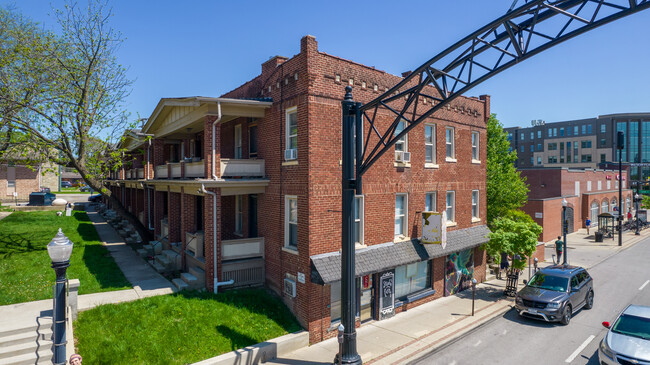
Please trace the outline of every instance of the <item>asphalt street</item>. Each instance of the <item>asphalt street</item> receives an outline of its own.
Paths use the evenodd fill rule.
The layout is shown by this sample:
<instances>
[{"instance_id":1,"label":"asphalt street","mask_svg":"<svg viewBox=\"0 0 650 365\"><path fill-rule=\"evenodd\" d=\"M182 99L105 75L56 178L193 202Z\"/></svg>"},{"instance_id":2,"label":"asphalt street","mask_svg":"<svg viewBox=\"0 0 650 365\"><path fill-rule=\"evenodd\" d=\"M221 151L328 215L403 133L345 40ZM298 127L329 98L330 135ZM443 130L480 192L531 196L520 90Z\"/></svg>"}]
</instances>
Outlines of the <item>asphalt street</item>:
<instances>
[{"instance_id":1,"label":"asphalt street","mask_svg":"<svg viewBox=\"0 0 650 365\"><path fill-rule=\"evenodd\" d=\"M433 353L425 354L412 364L441 364L445 365L484 364L581 364L598 365L597 349L607 330L600 324L604 321L613 321L620 312L629 304L650 305L650 266L647 261L650 256L650 237L587 269L594 280L594 308L590 310L583 309L575 314L568 326L520 317L514 309L475 330L470 334Z\"/></svg>"}]
</instances>

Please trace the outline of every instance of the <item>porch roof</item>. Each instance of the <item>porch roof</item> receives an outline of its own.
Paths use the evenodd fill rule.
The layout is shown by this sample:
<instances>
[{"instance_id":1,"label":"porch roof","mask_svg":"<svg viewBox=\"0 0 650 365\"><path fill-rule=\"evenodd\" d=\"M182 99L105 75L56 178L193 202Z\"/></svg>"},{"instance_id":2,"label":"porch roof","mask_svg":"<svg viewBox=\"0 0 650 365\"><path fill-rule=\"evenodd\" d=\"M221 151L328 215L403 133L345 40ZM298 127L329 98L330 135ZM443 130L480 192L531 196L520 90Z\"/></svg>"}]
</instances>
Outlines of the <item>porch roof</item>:
<instances>
[{"instance_id":1,"label":"porch roof","mask_svg":"<svg viewBox=\"0 0 650 365\"><path fill-rule=\"evenodd\" d=\"M357 277L390 269L404 265L445 256L452 253L476 247L488 241L489 228L485 225L447 232L447 246L444 250L440 244L421 244L418 239L395 243L390 242L356 250L356 259L355 276ZM336 252L311 256L311 282L319 284L328 284L341 280L341 252Z\"/></svg>"}]
</instances>

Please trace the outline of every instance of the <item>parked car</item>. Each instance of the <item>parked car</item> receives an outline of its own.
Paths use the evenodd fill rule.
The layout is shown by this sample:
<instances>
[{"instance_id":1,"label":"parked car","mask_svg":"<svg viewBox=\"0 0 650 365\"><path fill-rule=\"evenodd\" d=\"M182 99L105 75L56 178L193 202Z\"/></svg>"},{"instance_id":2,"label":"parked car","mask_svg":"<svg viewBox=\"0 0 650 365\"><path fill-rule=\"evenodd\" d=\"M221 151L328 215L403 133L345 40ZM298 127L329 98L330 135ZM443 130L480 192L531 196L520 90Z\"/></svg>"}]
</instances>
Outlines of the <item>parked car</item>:
<instances>
[{"instance_id":1,"label":"parked car","mask_svg":"<svg viewBox=\"0 0 650 365\"><path fill-rule=\"evenodd\" d=\"M67 188L72 187L72 183L68 181L61 181L61 188Z\"/></svg>"},{"instance_id":2,"label":"parked car","mask_svg":"<svg viewBox=\"0 0 650 365\"><path fill-rule=\"evenodd\" d=\"M101 194L96 194L88 197L88 201L91 202L101 202Z\"/></svg>"},{"instance_id":3,"label":"parked car","mask_svg":"<svg viewBox=\"0 0 650 365\"><path fill-rule=\"evenodd\" d=\"M92 188L84 184L81 184L79 188L79 191L84 192L91 192L92 190Z\"/></svg>"},{"instance_id":4,"label":"parked car","mask_svg":"<svg viewBox=\"0 0 650 365\"><path fill-rule=\"evenodd\" d=\"M554 265L540 270L531 278L530 282L524 281L525 287L517 294L515 308L520 315L550 322L560 322L565 325L569 324L573 314L582 308L591 309L593 305L594 295L592 278L584 268L567 265Z\"/></svg>"},{"instance_id":5,"label":"parked car","mask_svg":"<svg viewBox=\"0 0 650 365\"><path fill-rule=\"evenodd\" d=\"M604 365L617 364L646 364L650 363L650 306L630 305L616 318L612 326L609 322L603 322L602 325L609 329L599 346L598 354L599 362Z\"/></svg>"}]
</instances>

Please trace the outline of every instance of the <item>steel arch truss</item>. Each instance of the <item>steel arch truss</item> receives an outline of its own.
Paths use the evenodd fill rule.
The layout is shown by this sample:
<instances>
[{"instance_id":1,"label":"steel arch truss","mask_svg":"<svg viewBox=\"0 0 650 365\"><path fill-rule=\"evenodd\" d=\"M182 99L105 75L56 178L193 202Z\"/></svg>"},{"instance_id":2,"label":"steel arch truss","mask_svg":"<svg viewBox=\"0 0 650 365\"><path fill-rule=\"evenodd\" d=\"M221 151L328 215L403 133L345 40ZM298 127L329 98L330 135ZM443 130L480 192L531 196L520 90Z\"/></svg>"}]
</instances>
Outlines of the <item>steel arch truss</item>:
<instances>
[{"instance_id":1,"label":"steel arch truss","mask_svg":"<svg viewBox=\"0 0 650 365\"><path fill-rule=\"evenodd\" d=\"M369 124L357 166L357 175L361 176L386 152L401 138L435 112L448 105L450 101L487 79L520 62L555 45L602 25L650 7L650 0L554 0L530 0L516 8L517 0L506 14L461 40L416 69L399 83L372 101L360 107L361 115ZM389 115L393 122L384 131L380 131L375 119L379 113ZM395 134L398 123L402 120L406 122L405 129ZM371 137L379 139L378 143L369 150L368 145Z\"/></svg>"}]
</instances>

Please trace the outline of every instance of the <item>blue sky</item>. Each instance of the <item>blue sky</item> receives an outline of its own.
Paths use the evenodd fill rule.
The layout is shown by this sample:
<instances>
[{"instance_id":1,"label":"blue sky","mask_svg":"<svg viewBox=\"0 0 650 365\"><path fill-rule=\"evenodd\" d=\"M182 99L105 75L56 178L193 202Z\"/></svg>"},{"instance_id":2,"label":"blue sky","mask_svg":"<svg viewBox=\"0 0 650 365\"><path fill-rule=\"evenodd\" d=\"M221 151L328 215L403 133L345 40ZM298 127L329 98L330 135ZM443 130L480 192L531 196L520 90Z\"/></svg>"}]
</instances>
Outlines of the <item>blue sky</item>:
<instances>
[{"instance_id":1,"label":"blue sky","mask_svg":"<svg viewBox=\"0 0 650 365\"><path fill-rule=\"evenodd\" d=\"M506 12L513 0L395 1L247 1L109 0L114 12L112 24L126 39L117 56L120 62L128 68L128 75L135 81L126 105L133 117L148 117L160 98L198 95L219 96L259 74L262 63L274 55L291 56L299 53L301 37L310 34L316 37L320 51L375 67L396 75L414 69L461 38ZM549 122L586 118L604 114L631 112L650 112L650 39L648 35L650 12L646 10L587 33L544 52L496 76L471 90L467 96L491 94L492 110L505 126L527 126L533 118ZM0 0L2 6L13 5L25 15L51 29L58 27L51 16L53 6L62 6L62 1L28 0Z\"/></svg>"}]
</instances>

